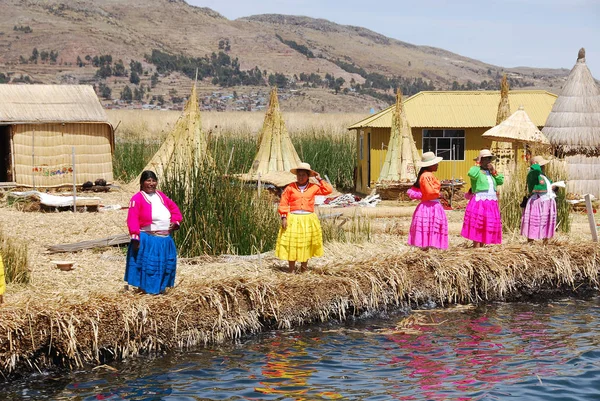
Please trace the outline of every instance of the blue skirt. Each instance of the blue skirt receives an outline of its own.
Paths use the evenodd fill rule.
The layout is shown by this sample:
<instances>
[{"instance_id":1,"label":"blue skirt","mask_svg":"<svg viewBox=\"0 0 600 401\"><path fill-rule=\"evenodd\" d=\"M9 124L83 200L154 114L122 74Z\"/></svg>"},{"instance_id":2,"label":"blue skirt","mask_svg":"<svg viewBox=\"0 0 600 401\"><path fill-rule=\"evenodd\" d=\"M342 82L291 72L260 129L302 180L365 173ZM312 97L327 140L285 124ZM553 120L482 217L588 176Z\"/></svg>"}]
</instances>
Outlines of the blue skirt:
<instances>
[{"instance_id":1,"label":"blue skirt","mask_svg":"<svg viewBox=\"0 0 600 401\"><path fill-rule=\"evenodd\" d=\"M125 280L128 284L139 288L149 294L158 294L164 292L167 287L173 287L175 278L177 259L177 254L174 239L170 236L163 237L150 235L141 231L140 238L140 246L137 252L133 250L131 242L128 249L125 274Z\"/></svg>"}]
</instances>

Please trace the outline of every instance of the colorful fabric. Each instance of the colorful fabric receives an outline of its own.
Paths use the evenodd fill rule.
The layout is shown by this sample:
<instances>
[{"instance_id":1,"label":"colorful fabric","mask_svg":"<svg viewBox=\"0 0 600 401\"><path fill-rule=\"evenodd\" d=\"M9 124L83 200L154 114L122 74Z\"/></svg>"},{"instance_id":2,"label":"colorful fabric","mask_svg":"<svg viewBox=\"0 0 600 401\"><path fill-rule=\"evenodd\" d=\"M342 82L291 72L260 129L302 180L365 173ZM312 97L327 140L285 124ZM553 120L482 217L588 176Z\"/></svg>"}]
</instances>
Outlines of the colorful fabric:
<instances>
[{"instance_id":1,"label":"colorful fabric","mask_svg":"<svg viewBox=\"0 0 600 401\"><path fill-rule=\"evenodd\" d=\"M474 166L469 169L468 173L471 183L471 188L473 193L482 192L487 192L489 188L489 184L486 176L490 173L485 170L483 170L478 166ZM502 185L504 181L504 176L501 174L497 174L496 176L492 176L493 179L494 191L498 185Z\"/></svg>"},{"instance_id":2,"label":"colorful fabric","mask_svg":"<svg viewBox=\"0 0 600 401\"><path fill-rule=\"evenodd\" d=\"M3 261L1 253L0 255L0 296L2 296L5 292L6 288L5 273Z\"/></svg>"},{"instance_id":3,"label":"colorful fabric","mask_svg":"<svg viewBox=\"0 0 600 401\"><path fill-rule=\"evenodd\" d=\"M287 217L287 229L280 228L277 240L275 256L280 259L290 261L305 262L314 256L323 256L323 245L321 225L317 216L315 213L305 214L298 214L290 213Z\"/></svg>"},{"instance_id":4,"label":"colorful fabric","mask_svg":"<svg viewBox=\"0 0 600 401\"><path fill-rule=\"evenodd\" d=\"M428 201L438 199L440 194L441 184L439 180L435 176L432 172L426 171L420 176L419 183L422 194L422 201Z\"/></svg>"},{"instance_id":5,"label":"colorful fabric","mask_svg":"<svg viewBox=\"0 0 600 401\"><path fill-rule=\"evenodd\" d=\"M407 194L410 199L415 200L421 200L422 198L422 193L420 189L414 186L412 186L407 190Z\"/></svg>"},{"instance_id":6,"label":"colorful fabric","mask_svg":"<svg viewBox=\"0 0 600 401\"><path fill-rule=\"evenodd\" d=\"M301 192L296 182L292 183L287 186L282 194L278 210L281 216L285 216L292 211L298 210L302 210L310 212L314 212L315 195L327 195L333 193L333 188L329 183L324 180L320 180L318 185L311 183L309 183L305 190Z\"/></svg>"},{"instance_id":7,"label":"colorful fabric","mask_svg":"<svg viewBox=\"0 0 600 401\"><path fill-rule=\"evenodd\" d=\"M140 231L141 227L152 225L152 204L147 195L142 191L140 191L131 198L127 220L128 229L132 239L139 240ZM161 200L171 214L170 222L178 224L182 221L182 216L180 211L176 204L163 193L157 190L155 194L159 195Z\"/></svg>"},{"instance_id":8,"label":"colorful fabric","mask_svg":"<svg viewBox=\"0 0 600 401\"><path fill-rule=\"evenodd\" d=\"M164 292L167 287L173 287L176 273L177 255L175 244L172 236L156 236L141 232L139 249L134 252L132 244L129 245L126 262L125 281L131 285L137 287L150 294L158 294Z\"/></svg>"},{"instance_id":9,"label":"colorful fabric","mask_svg":"<svg viewBox=\"0 0 600 401\"><path fill-rule=\"evenodd\" d=\"M541 239L552 238L555 232L557 221L557 212L556 201L552 198L548 199L538 194L533 194L529 199L523 213L521 225L521 234L529 239Z\"/></svg>"},{"instance_id":10,"label":"colorful fabric","mask_svg":"<svg viewBox=\"0 0 600 401\"><path fill-rule=\"evenodd\" d=\"M464 220L461 232L462 236L470 240L486 244L501 244L502 240L502 224L498 202L494 200L478 200L474 197L469 200L465 213Z\"/></svg>"},{"instance_id":11,"label":"colorful fabric","mask_svg":"<svg viewBox=\"0 0 600 401\"><path fill-rule=\"evenodd\" d=\"M551 185L551 182L543 173L540 165L535 164L531 166L527 175L527 186L529 194L535 193L539 193L543 194L548 192L552 188L548 186L547 180Z\"/></svg>"},{"instance_id":12,"label":"colorful fabric","mask_svg":"<svg viewBox=\"0 0 600 401\"><path fill-rule=\"evenodd\" d=\"M448 249L448 226L446 213L439 201L422 201L416 208L412 218L408 239L408 244L422 248L431 247L442 249Z\"/></svg>"}]
</instances>

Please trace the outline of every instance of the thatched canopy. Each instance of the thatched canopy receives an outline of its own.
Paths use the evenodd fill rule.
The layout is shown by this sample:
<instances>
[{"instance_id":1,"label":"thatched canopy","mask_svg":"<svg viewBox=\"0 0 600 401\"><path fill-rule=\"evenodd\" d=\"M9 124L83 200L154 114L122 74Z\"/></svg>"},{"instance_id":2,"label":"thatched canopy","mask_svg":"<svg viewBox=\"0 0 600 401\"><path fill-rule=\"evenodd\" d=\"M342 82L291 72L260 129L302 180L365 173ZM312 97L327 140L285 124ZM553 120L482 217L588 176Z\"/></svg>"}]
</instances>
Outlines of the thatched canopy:
<instances>
[{"instance_id":1,"label":"thatched canopy","mask_svg":"<svg viewBox=\"0 0 600 401\"><path fill-rule=\"evenodd\" d=\"M498 125L486 131L482 136L488 138L493 139L497 141L517 143L536 144L549 144L548 140L545 136L531 120L525 111L523 107L519 107L519 109Z\"/></svg>"},{"instance_id":2,"label":"thatched canopy","mask_svg":"<svg viewBox=\"0 0 600 401\"><path fill-rule=\"evenodd\" d=\"M295 181L296 177L288 171L301 163L301 161L288 134L282 114L280 110L277 94L277 88L272 88L270 96L269 105L265 115L263 126L259 134L258 146L258 150L251 167L250 171L241 178L251 180L257 180L259 174L262 181L272 183L277 186L283 186Z\"/></svg>"},{"instance_id":3,"label":"thatched canopy","mask_svg":"<svg viewBox=\"0 0 600 401\"><path fill-rule=\"evenodd\" d=\"M204 160L213 160L208 153L208 141L201 129L200 111L197 96L196 84L194 83L188 100L181 115L177 121L173 129L159 149L143 170L153 170L159 177L163 176L166 170L172 168L177 168L186 170L192 167L199 167ZM136 185L139 181L139 176L131 183Z\"/></svg>"},{"instance_id":4,"label":"thatched canopy","mask_svg":"<svg viewBox=\"0 0 600 401\"><path fill-rule=\"evenodd\" d=\"M600 150L600 90L596 84L592 75L585 62L585 51L583 47L579 52L577 61L567 79L560 95L557 99L542 131L554 146L566 153L589 153L598 154Z\"/></svg>"},{"instance_id":5,"label":"thatched canopy","mask_svg":"<svg viewBox=\"0 0 600 401\"><path fill-rule=\"evenodd\" d=\"M378 182L390 182L413 183L416 179L417 174L416 161L420 160L418 151L404 110L401 91L398 89L396 97L396 102L392 112L391 133L385 160L380 173Z\"/></svg>"}]
</instances>

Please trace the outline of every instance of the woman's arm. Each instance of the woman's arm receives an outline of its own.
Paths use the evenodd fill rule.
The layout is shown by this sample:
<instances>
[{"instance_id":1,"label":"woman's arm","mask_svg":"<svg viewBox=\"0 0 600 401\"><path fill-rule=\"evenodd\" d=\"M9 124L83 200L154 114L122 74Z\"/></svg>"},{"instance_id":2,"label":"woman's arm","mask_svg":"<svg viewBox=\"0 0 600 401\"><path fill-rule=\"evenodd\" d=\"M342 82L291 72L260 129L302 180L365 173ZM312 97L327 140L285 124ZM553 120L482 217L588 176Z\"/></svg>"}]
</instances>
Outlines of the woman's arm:
<instances>
[{"instance_id":1,"label":"woman's arm","mask_svg":"<svg viewBox=\"0 0 600 401\"><path fill-rule=\"evenodd\" d=\"M127 224L131 239L139 241L140 237L140 226L139 217L141 205L140 200L135 194L131 199L128 211Z\"/></svg>"}]
</instances>

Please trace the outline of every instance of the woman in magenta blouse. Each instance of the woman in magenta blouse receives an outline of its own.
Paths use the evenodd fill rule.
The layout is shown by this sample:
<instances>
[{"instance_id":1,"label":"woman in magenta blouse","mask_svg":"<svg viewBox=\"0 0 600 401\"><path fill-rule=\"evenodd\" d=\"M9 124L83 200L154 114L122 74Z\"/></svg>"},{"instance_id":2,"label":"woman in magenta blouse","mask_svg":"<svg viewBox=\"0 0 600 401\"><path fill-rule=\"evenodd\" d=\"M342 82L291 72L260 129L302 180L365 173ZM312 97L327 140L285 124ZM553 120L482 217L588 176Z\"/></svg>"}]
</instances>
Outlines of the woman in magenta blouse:
<instances>
[{"instance_id":1,"label":"woman in magenta blouse","mask_svg":"<svg viewBox=\"0 0 600 401\"><path fill-rule=\"evenodd\" d=\"M127 223L131 239L128 250L125 275L125 279L129 285L137 287L144 292L152 294L163 293L166 288L174 285L177 257L176 247L171 234L178 229L182 219L180 211L176 204L163 193L156 190L157 184L157 175L151 171L143 171L140 180L140 191L131 198L127 219Z\"/></svg>"}]
</instances>

